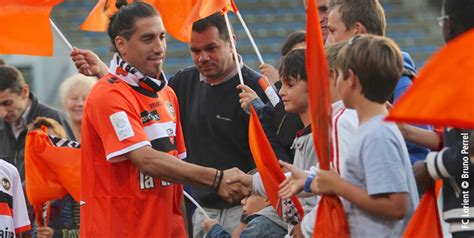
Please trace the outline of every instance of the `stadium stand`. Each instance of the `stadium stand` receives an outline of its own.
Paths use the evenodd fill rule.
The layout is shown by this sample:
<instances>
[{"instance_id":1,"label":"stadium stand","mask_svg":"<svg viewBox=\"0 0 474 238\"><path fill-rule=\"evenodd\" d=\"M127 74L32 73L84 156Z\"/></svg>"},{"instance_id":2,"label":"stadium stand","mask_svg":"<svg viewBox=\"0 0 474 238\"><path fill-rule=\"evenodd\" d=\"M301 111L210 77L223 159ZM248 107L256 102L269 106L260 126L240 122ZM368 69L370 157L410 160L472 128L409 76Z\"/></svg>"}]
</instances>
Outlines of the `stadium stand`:
<instances>
[{"instance_id":1,"label":"stadium stand","mask_svg":"<svg viewBox=\"0 0 474 238\"><path fill-rule=\"evenodd\" d=\"M257 43L265 61L278 66L280 47L288 34L296 30L304 29L306 17L303 7L302 0L235 0L238 7ZM382 0L381 2L386 12L387 20L387 36L395 40L403 50L410 53L418 67L422 66L427 58L442 45L439 28L436 23L436 18L439 14L438 9L427 5L421 9L417 9L402 0ZM80 31L79 27L97 1L93 0L64 0L64 2L53 9L52 18L70 41L74 45L81 48L91 49L100 55L102 59L107 61L110 57L108 37L102 32L90 32ZM170 35L168 43L167 59L165 63L165 71L169 76L179 69L192 64L186 44L174 40ZM257 68L259 64L257 57L242 27L234 15L230 14L230 18L237 36L237 50L243 57L245 62L252 67Z\"/></svg>"}]
</instances>

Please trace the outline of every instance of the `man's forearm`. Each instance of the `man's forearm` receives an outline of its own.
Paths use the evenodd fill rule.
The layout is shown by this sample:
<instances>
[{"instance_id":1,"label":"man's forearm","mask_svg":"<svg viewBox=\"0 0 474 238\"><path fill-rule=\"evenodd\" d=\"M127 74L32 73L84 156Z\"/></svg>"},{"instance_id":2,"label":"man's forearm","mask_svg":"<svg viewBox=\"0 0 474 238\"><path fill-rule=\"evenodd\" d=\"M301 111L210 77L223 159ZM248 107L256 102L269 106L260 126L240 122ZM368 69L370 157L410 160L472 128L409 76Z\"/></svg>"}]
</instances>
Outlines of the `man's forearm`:
<instances>
[{"instance_id":1,"label":"man's forearm","mask_svg":"<svg viewBox=\"0 0 474 238\"><path fill-rule=\"evenodd\" d=\"M182 161L169 154L155 150L150 147L144 147L137 150L130 152L127 157L131 159L135 165L139 168L142 173L157 178L170 182L177 183L187 183L199 185L210 186L215 185L217 179L216 176L216 169L203 167Z\"/></svg>"},{"instance_id":2,"label":"man's forearm","mask_svg":"<svg viewBox=\"0 0 474 238\"><path fill-rule=\"evenodd\" d=\"M421 146L428 148L432 150L438 150L439 148L441 138L440 137L436 132L432 130L428 130L410 125L406 125L406 126L402 132L404 137L407 141L415 144Z\"/></svg>"}]
</instances>

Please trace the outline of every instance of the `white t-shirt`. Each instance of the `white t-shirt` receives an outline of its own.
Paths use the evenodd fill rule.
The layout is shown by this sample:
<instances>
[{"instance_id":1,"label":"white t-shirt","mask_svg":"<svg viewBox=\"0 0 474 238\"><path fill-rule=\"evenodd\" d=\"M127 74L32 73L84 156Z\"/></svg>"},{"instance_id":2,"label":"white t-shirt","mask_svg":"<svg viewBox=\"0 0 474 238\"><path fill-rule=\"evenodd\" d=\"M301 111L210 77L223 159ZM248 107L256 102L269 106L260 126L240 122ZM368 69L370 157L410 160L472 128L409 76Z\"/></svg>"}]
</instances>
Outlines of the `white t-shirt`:
<instances>
[{"instance_id":1,"label":"white t-shirt","mask_svg":"<svg viewBox=\"0 0 474 238\"><path fill-rule=\"evenodd\" d=\"M337 101L332 104L332 136L333 158L335 168L342 177L345 169L345 161L348 155L350 146L353 136L353 134L356 130L358 126L358 121L357 112L354 110L345 108L342 101ZM316 205L309 213L305 214L302 222L301 229L305 237L311 237L314 229L315 219L318 207Z\"/></svg>"}]
</instances>

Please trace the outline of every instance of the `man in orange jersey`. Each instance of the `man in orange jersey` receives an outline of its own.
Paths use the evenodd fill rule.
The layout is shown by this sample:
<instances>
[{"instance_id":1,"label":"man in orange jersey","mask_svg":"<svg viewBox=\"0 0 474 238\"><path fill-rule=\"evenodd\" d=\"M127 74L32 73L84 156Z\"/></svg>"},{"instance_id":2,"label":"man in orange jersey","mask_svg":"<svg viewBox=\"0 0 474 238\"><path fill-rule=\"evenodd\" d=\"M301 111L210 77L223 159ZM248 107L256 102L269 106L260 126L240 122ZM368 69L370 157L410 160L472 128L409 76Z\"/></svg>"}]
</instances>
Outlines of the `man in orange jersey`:
<instances>
[{"instance_id":1,"label":"man in orange jersey","mask_svg":"<svg viewBox=\"0 0 474 238\"><path fill-rule=\"evenodd\" d=\"M81 198L85 204L81 208L81 237L185 237L185 228L180 209L182 194L182 186L173 183L189 183L213 187L219 195L229 202L235 202L248 192L241 184L229 185L223 182L243 172L235 168L223 171L191 164L181 161L186 155L181 127L178 103L174 92L169 88L161 70L165 55L166 47L165 31L160 17L153 7L143 2L135 2L127 5L126 1L119 1L119 12L112 16L107 30L116 52L106 75L93 88L85 105L82 129L82 171ZM76 50L71 53L72 57L80 53Z\"/></svg>"}]
</instances>

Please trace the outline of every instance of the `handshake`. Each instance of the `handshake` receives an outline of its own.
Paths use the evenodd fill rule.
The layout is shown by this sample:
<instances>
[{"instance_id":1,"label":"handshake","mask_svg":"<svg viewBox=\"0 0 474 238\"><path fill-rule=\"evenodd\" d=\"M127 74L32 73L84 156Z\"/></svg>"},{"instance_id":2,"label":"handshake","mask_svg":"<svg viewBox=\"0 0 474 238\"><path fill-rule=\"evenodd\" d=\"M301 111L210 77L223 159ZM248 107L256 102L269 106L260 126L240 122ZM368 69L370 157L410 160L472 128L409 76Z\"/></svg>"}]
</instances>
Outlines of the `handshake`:
<instances>
[{"instance_id":1,"label":"handshake","mask_svg":"<svg viewBox=\"0 0 474 238\"><path fill-rule=\"evenodd\" d=\"M217 190L217 194L225 200L230 203L234 203L239 201L245 197L249 196L252 191L252 175L249 175L243 172L239 169L234 167L233 168L218 172L216 175L216 179L214 188Z\"/></svg>"},{"instance_id":2,"label":"handshake","mask_svg":"<svg viewBox=\"0 0 474 238\"><path fill-rule=\"evenodd\" d=\"M253 175L246 174L237 168L233 168L223 171L221 180L218 172L217 181L218 185L214 186L217 191L219 196L230 203L234 203L247 196L249 196L253 188ZM308 173L286 162L280 161L280 164L285 171L290 172L287 176L288 176L279 186L278 190L279 190L278 194L281 199L287 199L294 195L296 195L303 191L308 178ZM329 170L317 170L317 175L313 179L309 181L307 189L315 194L335 194L337 189L342 181L343 181L334 169Z\"/></svg>"}]
</instances>

